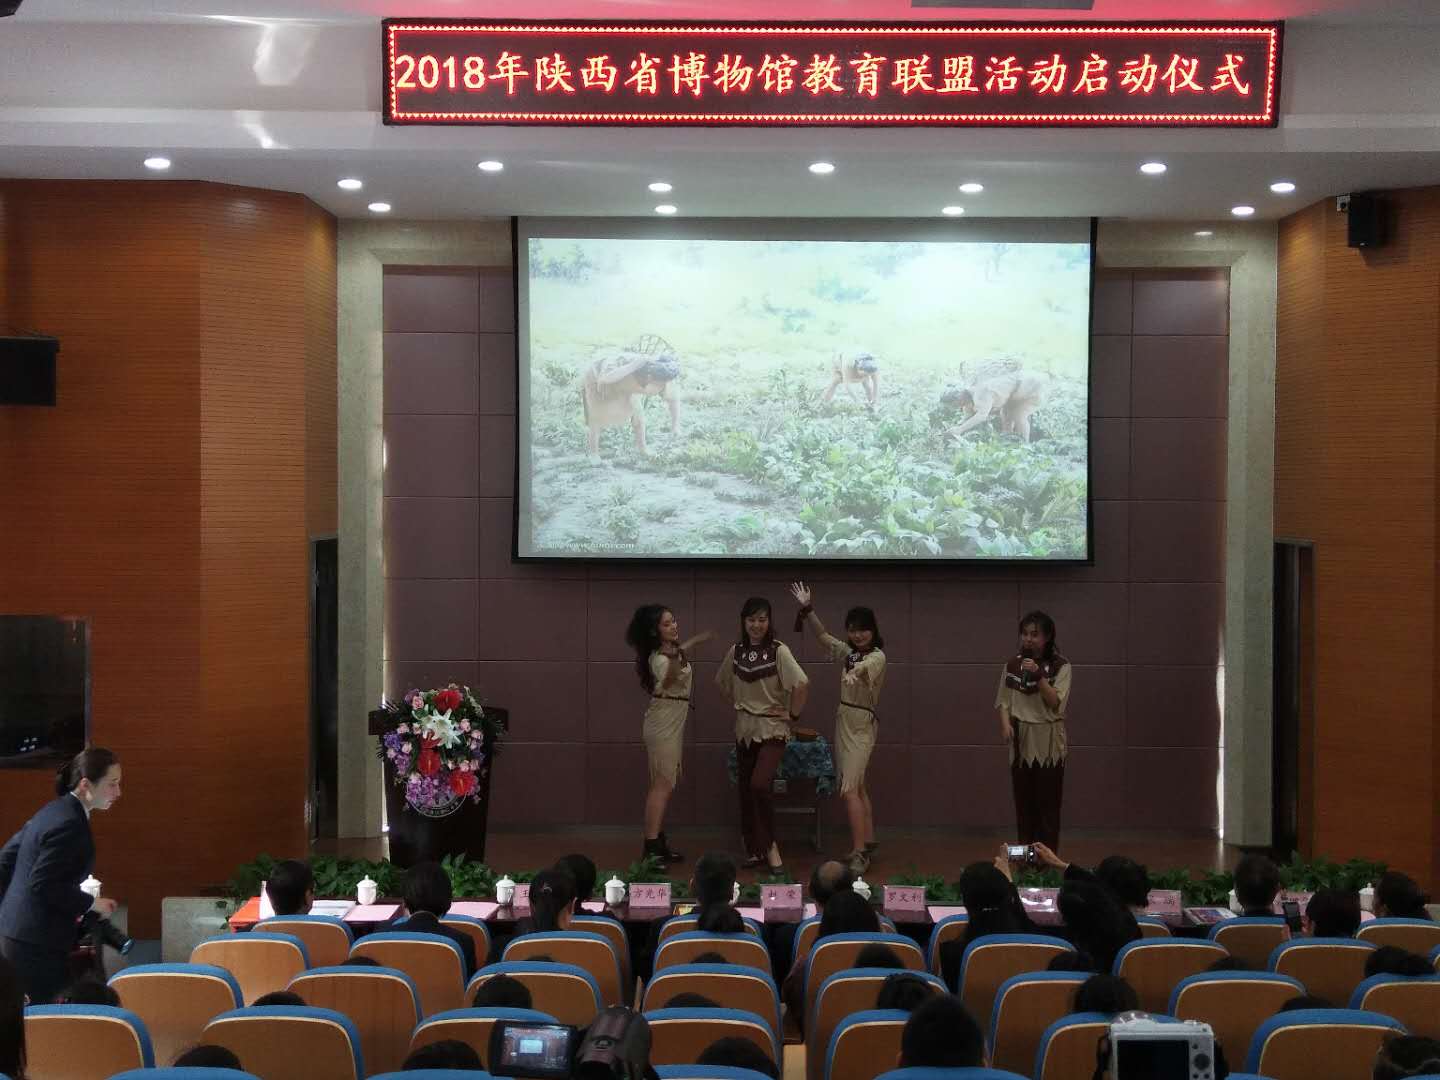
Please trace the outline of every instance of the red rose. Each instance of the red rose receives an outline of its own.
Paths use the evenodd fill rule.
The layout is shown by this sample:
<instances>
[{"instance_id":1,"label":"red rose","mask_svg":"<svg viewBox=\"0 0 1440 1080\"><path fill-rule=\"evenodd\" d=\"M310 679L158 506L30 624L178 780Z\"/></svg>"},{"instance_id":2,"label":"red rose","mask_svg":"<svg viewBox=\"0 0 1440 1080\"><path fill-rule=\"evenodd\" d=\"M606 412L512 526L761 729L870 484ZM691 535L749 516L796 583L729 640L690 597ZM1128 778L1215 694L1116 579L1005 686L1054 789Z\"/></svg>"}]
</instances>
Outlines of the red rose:
<instances>
[{"instance_id":1,"label":"red rose","mask_svg":"<svg viewBox=\"0 0 1440 1080\"><path fill-rule=\"evenodd\" d=\"M471 795L476 789L477 781L473 772L458 769L451 772L449 778L449 784L451 789L457 796L464 797Z\"/></svg>"},{"instance_id":2,"label":"red rose","mask_svg":"<svg viewBox=\"0 0 1440 1080\"><path fill-rule=\"evenodd\" d=\"M417 760L417 769L424 776L433 776L440 768L440 759L437 749L438 742L431 738L423 738L422 743L422 748Z\"/></svg>"},{"instance_id":3,"label":"red rose","mask_svg":"<svg viewBox=\"0 0 1440 1080\"><path fill-rule=\"evenodd\" d=\"M461 704L462 697L458 690L446 689L437 693L434 700L435 708L442 713L453 710Z\"/></svg>"}]
</instances>

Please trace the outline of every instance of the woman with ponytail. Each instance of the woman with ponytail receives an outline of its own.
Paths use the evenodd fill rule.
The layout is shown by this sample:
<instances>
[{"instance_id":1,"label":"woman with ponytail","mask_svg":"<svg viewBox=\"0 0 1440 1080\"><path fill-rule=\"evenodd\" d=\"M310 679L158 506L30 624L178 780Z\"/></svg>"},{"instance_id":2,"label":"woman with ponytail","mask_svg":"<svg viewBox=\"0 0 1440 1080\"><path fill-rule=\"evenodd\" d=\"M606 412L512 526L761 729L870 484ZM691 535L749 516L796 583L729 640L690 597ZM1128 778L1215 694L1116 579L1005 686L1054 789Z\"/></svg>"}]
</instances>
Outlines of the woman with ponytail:
<instances>
[{"instance_id":1,"label":"woman with ponytail","mask_svg":"<svg viewBox=\"0 0 1440 1080\"><path fill-rule=\"evenodd\" d=\"M117 755L108 750L93 748L82 751L56 773L56 796L20 829L0 851L0 953L15 969L32 1004L49 1003L68 982L67 960L77 937L77 920L91 910L106 918L119 906L112 898L93 898L80 887L93 868L95 851L89 820L92 811L108 809L121 795L121 769Z\"/></svg>"}]
</instances>

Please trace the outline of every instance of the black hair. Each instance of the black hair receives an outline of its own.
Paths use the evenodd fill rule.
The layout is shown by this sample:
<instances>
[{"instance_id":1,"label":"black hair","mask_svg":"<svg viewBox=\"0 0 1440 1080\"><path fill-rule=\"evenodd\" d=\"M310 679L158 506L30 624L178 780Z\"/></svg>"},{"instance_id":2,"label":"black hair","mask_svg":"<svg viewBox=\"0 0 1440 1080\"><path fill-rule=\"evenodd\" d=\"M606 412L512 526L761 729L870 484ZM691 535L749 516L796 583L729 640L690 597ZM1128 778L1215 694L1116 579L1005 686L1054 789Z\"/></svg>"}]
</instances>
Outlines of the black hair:
<instances>
[{"instance_id":1,"label":"black hair","mask_svg":"<svg viewBox=\"0 0 1440 1080\"><path fill-rule=\"evenodd\" d=\"M696 861L693 877L696 896L701 906L713 903L730 903L733 895L733 888L736 878L736 864L728 854L709 852Z\"/></svg>"},{"instance_id":2,"label":"black hair","mask_svg":"<svg viewBox=\"0 0 1440 1080\"><path fill-rule=\"evenodd\" d=\"M0 1072L17 1080L25 1074L26 1062L24 1016L25 996L18 974L7 960L0 955Z\"/></svg>"},{"instance_id":3,"label":"black hair","mask_svg":"<svg viewBox=\"0 0 1440 1080\"><path fill-rule=\"evenodd\" d=\"M83 778L94 784L99 783L110 769L119 763L119 756L107 749L91 747L83 750L56 771L55 789L58 796L73 792Z\"/></svg>"},{"instance_id":4,"label":"black hair","mask_svg":"<svg viewBox=\"0 0 1440 1080\"><path fill-rule=\"evenodd\" d=\"M1210 972L1249 971L1249 966L1239 958L1232 955L1219 958L1206 967L1205 971Z\"/></svg>"},{"instance_id":5,"label":"black hair","mask_svg":"<svg viewBox=\"0 0 1440 1080\"><path fill-rule=\"evenodd\" d=\"M1278 866L1269 857L1256 853L1244 855L1237 865L1234 874L1234 887L1237 898L1245 911L1263 911L1268 914L1281 884Z\"/></svg>"},{"instance_id":6,"label":"black hair","mask_svg":"<svg viewBox=\"0 0 1440 1080\"><path fill-rule=\"evenodd\" d=\"M171 1064L177 1068L217 1068L243 1071L242 1063L236 1054L227 1047L214 1044L199 1044L190 1047L177 1056Z\"/></svg>"},{"instance_id":7,"label":"black hair","mask_svg":"<svg viewBox=\"0 0 1440 1080\"><path fill-rule=\"evenodd\" d=\"M439 918L447 913L453 901L453 886L448 874L438 862L429 861L415 863L406 872L403 884L403 897L406 910L412 915L421 912L429 912Z\"/></svg>"},{"instance_id":8,"label":"black hair","mask_svg":"<svg viewBox=\"0 0 1440 1080\"><path fill-rule=\"evenodd\" d=\"M702 1051L696 1061L698 1065L730 1067L752 1070L775 1080L780 1076L776 1063L756 1044L747 1039L736 1037L726 1037L713 1042Z\"/></svg>"},{"instance_id":9,"label":"black hair","mask_svg":"<svg viewBox=\"0 0 1440 1080\"><path fill-rule=\"evenodd\" d=\"M847 611L844 620L846 631L853 629L870 631L872 635L872 647L876 649L883 649L884 645L883 638L879 630L877 618L873 610L867 606L854 606Z\"/></svg>"},{"instance_id":10,"label":"black hair","mask_svg":"<svg viewBox=\"0 0 1440 1080\"><path fill-rule=\"evenodd\" d=\"M510 976L501 974L486 979L477 989L471 1003L475 1008L494 1007L502 1007L528 1009L533 1008L533 998L530 990L523 982Z\"/></svg>"},{"instance_id":11,"label":"black hair","mask_svg":"<svg viewBox=\"0 0 1440 1080\"><path fill-rule=\"evenodd\" d=\"M851 889L854 879L853 873L847 865L836 860L830 860L817 864L813 870L809 884L809 892L812 899L821 907L837 892Z\"/></svg>"},{"instance_id":12,"label":"black hair","mask_svg":"<svg viewBox=\"0 0 1440 1080\"><path fill-rule=\"evenodd\" d=\"M819 925L817 940L834 934L864 932L878 932L880 925L875 911L867 900L853 891L835 893L825 904Z\"/></svg>"},{"instance_id":13,"label":"black hair","mask_svg":"<svg viewBox=\"0 0 1440 1080\"><path fill-rule=\"evenodd\" d=\"M421 1069L461 1069L480 1070L484 1067L478 1054L468 1043L451 1039L438 1041L418 1048L411 1052L400 1067L402 1071Z\"/></svg>"},{"instance_id":14,"label":"black hair","mask_svg":"<svg viewBox=\"0 0 1440 1080\"><path fill-rule=\"evenodd\" d=\"M1120 948L1142 936L1134 917L1107 888L1097 882L1073 880L1064 883L1057 897L1057 906L1073 943L1091 955L1099 971L1110 971Z\"/></svg>"},{"instance_id":15,"label":"black hair","mask_svg":"<svg viewBox=\"0 0 1440 1080\"><path fill-rule=\"evenodd\" d=\"M745 933L745 926L742 916L727 903L709 903L699 910L696 925L698 931L715 934Z\"/></svg>"},{"instance_id":16,"label":"black hair","mask_svg":"<svg viewBox=\"0 0 1440 1080\"><path fill-rule=\"evenodd\" d=\"M1097 1012L1109 1015L1138 1010L1139 1006L1137 993L1128 981L1116 975L1098 973L1091 975L1075 992L1073 1012Z\"/></svg>"},{"instance_id":17,"label":"black hair","mask_svg":"<svg viewBox=\"0 0 1440 1080\"><path fill-rule=\"evenodd\" d=\"M1322 888L1314 893L1305 909L1305 915L1311 923L1314 937L1353 937L1362 922L1358 891L1335 888Z\"/></svg>"},{"instance_id":18,"label":"black hair","mask_svg":"<svg viewBox=\"0 0 1440 1080\"><path fill-rule=\"evenodd\" d=\"M65 1004L88 1005L96 1005L120 1007L121 1003L118 993L114 989L92 976L79 978L62 993L61 999Z\"/></svg>"},{"instance_id":19,"label":"black hair","mask_svg":"<svg viewBox=\"0 0 1440 1080\"><path fill-rule=\"evenodd\" d=\"M549 870L537 873L532 881L529 894L533 925L536 932L556 931L560 929L560 916L571 909L575 896L575 880L569 873L561 870Z\"/></svg>"},{"instance_id":20,"label":"black hair","mask_svg":"<svg viewBox=\"0 0 1440 1080\"><path fill-rule=\"evenodd\" d=\"M1094 960L1086 951L1077 949L1056 954L1047 965L1046 970L1057 972L1096 972L1096 965Z\"/></svg>"},{"instance_id":21,"label":"black hair","mask_svg":"<svg viewBox=\"0 0 1440 1080\"><path fill-rule=\"evenodd\" d=\"M1053 659L1057 655L1056 631L1055 624L1052 618L1044 612L1039 610L1035 610L1027 613L1020 619L1017 630L1017 634L1023 634L1026 625L1035 625L1046 639L1046 643L1042 652L1041 659L1048 661Z\"/></svg>"},{"instance_id":22,"label":"black hair","mask_svg":"<svg viewBox=\"0 0 1440 1080\"><path fill-rule=\"evenodd\" d=\"M1383 906L1385 916L1415 918L1430 920L1431 916L1425 906L1429 903L1429 897L1412 878L1398 871L1386 871L1375 885L1375 898L1377 905Z\"/></svg>"},{"instance_id":23,"label":"black hair","mask_svg":"<svg viewBox=\"0 0 1440 1080\"><path fill-rule=\"evenodd\" d=\"M706 951L694 957L690 962L694 964L728 964L729 960L721 953L713 951Z\"/></svg>"},{"instance_id":24,"label":"black hair","mask_svg":"<svg viewBox=\"0 0 1440 1080\"><path fill-rule=\"evenodd\" d=\"M1317 1009L1331 1009L1335 1007L1329 999L1315 995L1307 994L1301 994L1287 1000L1277 1011L1281 1013L1295 1011Z\"/></svg>"},{"instance_id":25,"label":"black hair","mask_svg":"<svg viewBox=\"0 0 1440 1080\"><path fill-rule=\"evenodd\" d=\"M1117 855L1111 855L1102 860L1095 869L1095 877L1118 898L1122 904L1132 908L1145 908L1148 904L1148 898L1151 886L1147 868L1129 857Z\"/></svg>"},{"instance_id":26,"label":"black hair","mask_svg":"<svg viewBox=\"0 0 1440 1080\"><path fill-rule=\"evenodd\" d=\"M1401 1080L1401 1078L1440 1073L1440 1041L1426 1037L1410 1035L1396 1035L1388 1039L1382 1046L1377 1057L1372 1074L1373 1080Z\"/></svg>"},{"instance_id":27,"label":"black hair","mask_svg":"<svg viewBox=\"0 0 1440 1080\"><path fill-rule=\"evenodd\" d=\"M652 653L660 649L661 643L659 624L665 613L672 609L660 604L646 604L635 609L625 633L626 643L636 652L635 667L641 685L646 693L653 693L656 685L655 677L650 667L649 659Z\"/></svg>"},{"instance_id":28,"label":"black hair","mask_svg":"<svg viewBox=\"0 0 1440 1080\"><path fill-rule=\"evenodd\" d=\"M273 867L265 884L266 892L276 915L306 914L308 910L306 897L314 888L314 875L308 863L293 859L280 861Z\"/></svg>"},{"instance_id":29,"label":"black hair","mask_svg":"<svg viewBox=\"0 0 1440 1080\"><path fill-rule=\"evenodd\" d=\"M1015 886L991 861L970 863L962 872L958 883L962 901L968 912L968 922L958 944L958 952L963 954L963 950L973 941L987 934L998 933L1027 932L1033 927L1025 913Z\"/></svg>"},{"instance_id":30,"label":"black hair","mask_svg":"<svg viewBox=\"0 0 1440 1080\"><path fill-rule=\"evenodd\" d=\"M694 992L683 992L670 998L663 1007L668 1008L716 1008L720 1007L716 1001L702 994Z\"/></svg>"},{"instance_id":31,"label":"black hair","mask_svg":"<svg viewBox=\"0 0 1440 1080\"><path fill-rule=\"evenodd\" d=\"M898 971L893 975L885 975L885 981L880 984L880 993L875 995L875 1008L880 1009L902 1009L906 1012L913 1012L935 996L935 987L911 971Z\"/></svg>"},{"instance_id":32,"label":"black hair","mask_svg":"<svg viewBox=\"0 0 1440 1080\"><path fill-rule=\"evenodd\" d=\"M854 966L862 968L880 968L903 969L905 965L895 951L887 945L877 942L872 942L865 945L856 955Z\"/></svg>"},{"instance_id":33,"label":"black hair","mask_svg":"<svg viewBox=\"0 0 1440 1080\"><path fill-rule=\"evenodd\" d=\"M342 966L356 966L379 967L383 966L379 961L372 957L361 955L353 955L348 957L342 962Z\"/></svg>"},{"instance_id":34,"label":"black hair","mask_svg":"<svg viewBox=\"0 0 1440 1080\"><path fill-rule=\"evenodd\" d=\"M739 633L738 642L744 646L750 643L745 624L746 618L763 610L770 616L770 621L766 636L763 640L767 644L774 640L774 622L772 606L768 600L762 597L749 597L743 604L739 621Z\"/></svg>"},{"instance_id":35,"label":"black hair","mask_svg":"<svg viewBox=\"0 0 1440 1080\"><path fill-rule=\"evenodd\" d=\"M275 1006L302 1007L307 1004L303 998L296 993L286 990L280 990L267 993L257 998L251 1003L251 1007Z\"/></svg>"},{"instance_id":36,"label":"black hair","mask_svg":"<svg viewBox=\"0 0 1440 1080\"><path fill-rule=\"evenodd\" d=\"M1427 957L1413 953L1399 947L1386 945L1378 948L1368 955L1363 973L1367 977L1384 974L1411 977L1436 975L1436 970Z\"/></svg>"},{"instance_id":37,"label":"black hair","mask_svg":"<svg viewBox=\"0 0 1440 1080\"><path fill-rule=\"evenodd\" d=\"M582 854L571 854L560 857L555 864L555 868L569 873L575 882L575 909L578 913L581 904L593 897L597 878L596 864L588 857Z\"/></svg>"},{"instance_id":38,"label":"black hair","mask_svg":"<svg viewBox=\"0 0 1440 1080\"><path fill-rule=\"evenodd\" d=\"M924 1067L940 1068L959 1067L978 1067L984 1064L984 1039L979 1025L954 995L935 995L912 1012L903 1029L901 1039L900 1068Z\"/></svg>"}]
</instances>

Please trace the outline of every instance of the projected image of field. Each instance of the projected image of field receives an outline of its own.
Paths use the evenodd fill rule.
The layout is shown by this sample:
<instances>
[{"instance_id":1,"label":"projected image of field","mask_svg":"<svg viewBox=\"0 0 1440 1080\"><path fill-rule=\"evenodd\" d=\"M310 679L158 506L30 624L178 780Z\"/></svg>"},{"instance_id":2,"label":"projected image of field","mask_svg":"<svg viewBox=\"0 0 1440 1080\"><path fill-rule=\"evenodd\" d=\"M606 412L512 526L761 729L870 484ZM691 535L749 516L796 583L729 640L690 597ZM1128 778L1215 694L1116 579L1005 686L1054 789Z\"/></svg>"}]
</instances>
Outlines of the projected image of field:
<instances>
[{"instance_id":1,"label":"projected image of field","mask_svg":"<svg viewBox=\"0 0 1440 1080\"><path fill-rule=\"evenodd\" d=\"M522 387L521 437L529 446L520 481L520 555L592 557L1083 559L1087 554L1087 379L1090 253L1088 244L919 243L529 238L528 353Z\"/></svg>"}]
</instances>

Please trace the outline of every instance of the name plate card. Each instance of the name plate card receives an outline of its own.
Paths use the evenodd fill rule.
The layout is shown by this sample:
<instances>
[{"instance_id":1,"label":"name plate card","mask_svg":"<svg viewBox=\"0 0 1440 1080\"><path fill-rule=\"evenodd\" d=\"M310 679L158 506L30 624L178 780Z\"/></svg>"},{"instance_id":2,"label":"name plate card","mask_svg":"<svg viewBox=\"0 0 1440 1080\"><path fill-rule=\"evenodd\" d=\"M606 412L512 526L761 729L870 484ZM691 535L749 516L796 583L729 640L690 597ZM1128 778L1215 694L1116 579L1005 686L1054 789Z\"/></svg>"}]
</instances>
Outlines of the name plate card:
<instances>
[{"instance_id":1,"label":"name plate card","mask_svg":"<svg viewBox=\"0 0 1440 1080\"><path fill-rule=\"evenodd\" d=\"M668 883L632 883L629 888L629 905L633 908L649 909L654 908L669 908L672 900L672 886Z\"/></svg>"},{"instance_id":2,"label":"name plate card","mask_svg":"<svg viewBox=\"0 0 1440 1080\"><path fill-rule=\"evenodd\" d=\"M1297 904L1303 916L1313 895L1313 892L1303 891L1282 890L1272 905L1275 914L1283 915L1282 903L1293 902Z\"/></svg>"},{"instance_id":3,"label":"name plate card","mask_svg":"<svg viewBox=\"0 0 1440 1080\"><path fill-rule=\"evenodd\" d=\"M1182 915L1182 893L1178 890L1150 890L1147 900L1146 914L1163 918L1167 921L1179 921Z\"/></svg>"},{"instance_id":4,"label":"name plate card","mask_svg":"<svg viewBox=\"0 0 1440 1080\"><path fill-rule=\"evenodd\" d=\"M803 905L802 887L798 884L766 885L761 889L762 911L799 911Z\"/></svg>"},{"instance_id":5,"label":"name plate card","mask_svg":"<svg viewBox=\"0 0 1440 1080\"><path fill-rule=\"evenodd\" d=\"M883 909L888 913L920 913L925 911L925 888L921 886L900 886L884 885L882 896Z\"/></svg>"},{"instance_id":6,"label":"name plate card","mask_svg":"<svg viewBox=\"0 0 1440 1080\"><path fill-rule=\"evenodd\" d=\"M516 884L511 904L513 908L530 908L530 889L531 887L529 883Z\"/></svg>"}]
</instances>

